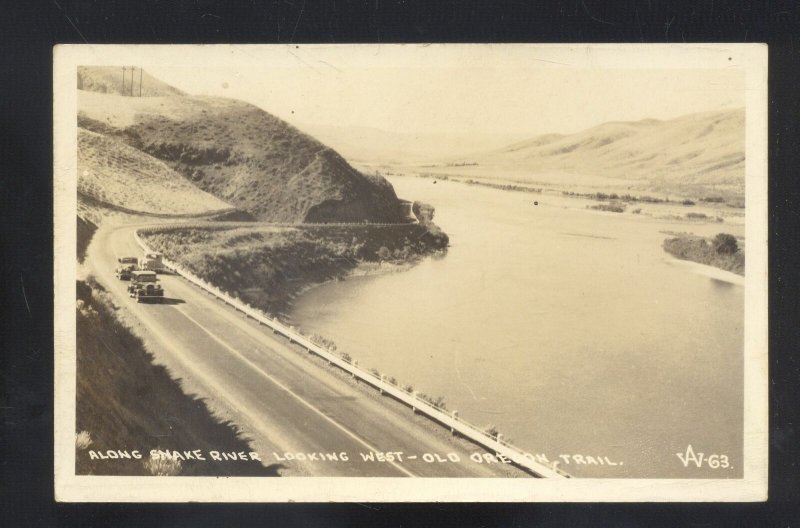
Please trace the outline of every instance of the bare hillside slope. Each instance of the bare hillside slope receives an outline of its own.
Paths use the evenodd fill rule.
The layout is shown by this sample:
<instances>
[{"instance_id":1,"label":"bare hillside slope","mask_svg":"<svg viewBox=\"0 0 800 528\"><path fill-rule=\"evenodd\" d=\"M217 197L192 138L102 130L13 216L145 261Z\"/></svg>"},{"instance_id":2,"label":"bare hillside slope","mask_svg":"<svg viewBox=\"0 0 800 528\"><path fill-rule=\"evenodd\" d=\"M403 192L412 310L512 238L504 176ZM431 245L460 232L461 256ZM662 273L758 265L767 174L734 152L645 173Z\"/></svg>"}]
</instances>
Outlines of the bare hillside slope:
<instances>
[{"instance_id":1,"label":"bare hillside slope","mask_svg":"<svg viewBox=\"0 0 800 528\"><path fill-rule=\"evenodd\" d=\"M88 198L109 206L144 213L167 214L194 214L231 209L230 205L212 195L197 188L162 162L112 137L78 128L78 191L84 200Z\"/></svg>"},{"instance_id":2,"label":"bare hillside slope","mask_svg":"<svg viewBox=\"0 0 800 528\"><path fill-rule=\"evenodd\" d=\"M392 186L382 178L363 175L348 164L339 154L285 122L252 105L232 99L186 96L154 97L128 97L79 90L79 125L97 133L114 136L128 145L164 162L199 188L263 221L302 222L344 221L349 222L403 222L404 214Z\"/></svg>"},{"instance_id":3,"label":"bare hillside slope","mask_svg":"<svg viewBox=\"0 0 800 528\"><path fill-rule=\"evenodd\" d=\"M744 125L745 114L743 109L693 114L666 121L651 119L634 122L611 122L574 134L549 134L511 145L505 148L459 160L465 163L476 163L485 170L524 169L532 174L539 172L559 172L626 180L638 186L677 192L700 188L712 188L743 196L745 148Z\"/></svg>"}]
</instances>

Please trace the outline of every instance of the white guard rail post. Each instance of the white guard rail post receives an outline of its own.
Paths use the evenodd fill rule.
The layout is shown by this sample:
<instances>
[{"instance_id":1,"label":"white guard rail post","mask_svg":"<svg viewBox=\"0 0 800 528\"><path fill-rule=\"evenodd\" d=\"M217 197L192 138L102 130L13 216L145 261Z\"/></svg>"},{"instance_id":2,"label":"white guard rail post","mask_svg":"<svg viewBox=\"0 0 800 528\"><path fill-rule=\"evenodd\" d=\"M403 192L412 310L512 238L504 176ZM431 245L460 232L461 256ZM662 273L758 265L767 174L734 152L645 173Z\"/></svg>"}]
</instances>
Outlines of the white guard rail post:
<instances>
[{"instance_id":1,"label":"white guard rail post","mask_svg":"<svg viewBox=\"0 0 800 528\"><path fill-rule=\"evenodd\" d=\"M272 329L274 333L282 335L292 342L296 343L334 365L403 403L489 450L501 456L541 477L558 478L569 478L569 474L555 466L536 460L533 456L498 438L490 435L455 415L450 414L380 378L358 367L355 361L348 361L313 342L305 336L239 300L202 279L183 267L165 258L163 261L166 266L184 278L247 316ZM140 236L139 232L148 233L167 230L171 228L191 228L190 223L177 225L139 228L134 233L135 240L147 253L152 251ZM208 224L204 224L202 228L209 228Z\"/></svg>"}]
</instances>

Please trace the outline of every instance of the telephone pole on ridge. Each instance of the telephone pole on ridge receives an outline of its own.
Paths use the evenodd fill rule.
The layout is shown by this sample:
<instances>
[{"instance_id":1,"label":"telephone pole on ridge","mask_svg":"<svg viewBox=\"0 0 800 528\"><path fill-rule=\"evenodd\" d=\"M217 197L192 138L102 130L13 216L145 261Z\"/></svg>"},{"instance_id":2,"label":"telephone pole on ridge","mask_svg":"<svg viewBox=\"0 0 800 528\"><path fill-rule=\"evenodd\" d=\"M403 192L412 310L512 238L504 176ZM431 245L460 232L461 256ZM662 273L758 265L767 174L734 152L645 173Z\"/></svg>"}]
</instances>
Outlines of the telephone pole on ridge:
<instances>
[{"instance_id":1,"label":"telephone pole on ridge","mask_svg":"<svg viewBox=\"0 0 800 528\"><path fill-rule=\"evenodd\" d=\"M135 70L138 68L134 66L128 67L122 66L122 87L120 93L123 96L137 96L135 89ZM143 69L139 66L139 78L138 97L142 96ZM130 70L130 86L127 90L125 85L126 77L126 71Z\"/></svg>"}]
</instances>

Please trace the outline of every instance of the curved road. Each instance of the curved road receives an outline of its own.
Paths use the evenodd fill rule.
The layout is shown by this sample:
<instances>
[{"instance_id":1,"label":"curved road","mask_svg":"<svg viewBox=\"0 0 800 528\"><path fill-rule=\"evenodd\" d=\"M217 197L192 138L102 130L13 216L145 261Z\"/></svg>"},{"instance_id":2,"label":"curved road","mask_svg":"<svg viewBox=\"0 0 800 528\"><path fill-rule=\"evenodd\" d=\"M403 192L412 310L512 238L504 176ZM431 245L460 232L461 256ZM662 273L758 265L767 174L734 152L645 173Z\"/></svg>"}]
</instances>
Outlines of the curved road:
<instances>
[{"instance_id":1,"label":"curved road","mask_svg":"<svg viewBox=\"0 0 800 528\"><path fill-rule=\"evenodd\" d=\"M139 304L127 296L126 284L114 276L117 256L139 256L143 252L132 237L137 226L104 226L97 231L88 249L86 268L110 293L159 362L167 366L186 392L201 396L218 417L236 424L266 465L283 463L282 476L489 477L530 476L515 467L498 463L477 463L469 457L473 453L485 454L482 448L449 438L449 431L439 430L404 406L331 372L329 367L256 323L177 276L161 275L166 297L164 304ZM363 460L372 452L402 453L383 461ZM288 460L284 453L305 453L304 460ZM193 449L189 446L168 446L164 449Z\"/></svg>"}]
</instances>

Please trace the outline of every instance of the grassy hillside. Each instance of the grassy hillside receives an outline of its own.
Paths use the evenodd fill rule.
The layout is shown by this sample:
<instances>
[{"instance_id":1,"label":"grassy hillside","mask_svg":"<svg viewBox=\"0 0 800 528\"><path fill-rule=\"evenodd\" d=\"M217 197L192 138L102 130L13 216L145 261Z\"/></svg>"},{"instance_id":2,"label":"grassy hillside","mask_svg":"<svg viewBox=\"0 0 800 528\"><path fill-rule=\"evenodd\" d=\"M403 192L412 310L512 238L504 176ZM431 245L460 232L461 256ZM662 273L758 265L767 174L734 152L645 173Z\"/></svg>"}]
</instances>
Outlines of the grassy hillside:
<instances>
[{"instance_id":1,"label":"grassy hillside","mask_svg":"<svg viewBox=\"0 0 800 528\"><path fill-rule=\"evenodd\" d=\"M128 67L124 73L121 66L79 66L77 72L77 89L102 93L123 94L123 74L124 76L125 88L124 92L126 96L131 93L131 85L133 80L134 95L146 97L184 95L183 92L151 76L138 68L133 73Z\"/></svg>"},{"instance_id":2,"label":"grassy hillside","mask_svg":"<svg viewBox=\"0 0 800 528\"><path fill-rule=\"evenodd\" d=\"M123 143L116 138L78 128L78 193L109 205L146 213L193 214L232 208L227 203L197 188L162 162L142 152Z\"/></svg>"},{"instance_id":3,"label":"grassy hillside","mask_svg":"<svg viewBox=\"0 0 800 528\"><path fill-rule=\"evenodd\" d=\"M334 279L344 278L360 264L371 263L378 269L389 264L410 263L423 256L445 248L448 242L446 235L432 230L421 224L387 227L375 227L360 225L341 227L310 226L301 228L257 227L218 229L197 229L175 228L158 233L145 235L147 242L154 250L163 252L170 258L179 262L197 275L253 305L278 316L285 316L293 298L310 286Z\"/></svg>"},{"instance_id":4,"label":"grassy hillside","mask_svg":"<svg viewBox=\"0 0 800 528\"><path fill-rule=\"evenodd\" d=\"M556 134L544 135L494 151L454 160L451 165L462 163L477 164L462 168L461 172L493 173L498 177L505 173L524 174L533 181L541 173L560 173L565 182L570 183L577 175L618 180L620 186L632 186L636 188L702 196L720 194L744 197L744 109L693 114L666 121L651 119L634 122L618 122L606 123L579 133L566 135Z\"/></svg>"},{"instance_id":5,"label":"grassy hillside","mask_svg":"<svg viewBox=\"0 0 800 528\"><path fill-rule=\"evenodd\" d=\"M222 98L181 96L153 97L127 97L81 90L78 97L79 125L91 131L113 137L165 163L197 187L263 221L304 222L347 221L398 222L403 220L402 209L391 185L382 178L362 175L334 151L283 121L254 106L240 101Z\"/></svg>"},{"instance_id":6,"label":"grassy hillside","mask_svg":"<svg viewBox=\"0 0 800 528\"><path fill-rule=\"evenodd\" d=\"M253 451L231 423L221 423L214 418L202 400L184 393L165 368L154 364L142 341L116 319L113 306L104 292L81 281L77 282L77 362L76 473L102 475L151 475L158 469L147 466L149 449L240 451ZM258 462L220 462L187 460L178 467L166 467L170 474L186 476L220 476L239 475L277 476L279 467L265 467ZM116 450L141 451L143 459L91 460L89 450L99 451Z\"/></svg>"}]
</instances>

